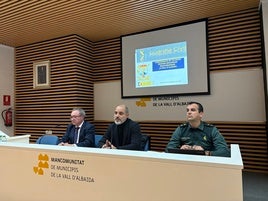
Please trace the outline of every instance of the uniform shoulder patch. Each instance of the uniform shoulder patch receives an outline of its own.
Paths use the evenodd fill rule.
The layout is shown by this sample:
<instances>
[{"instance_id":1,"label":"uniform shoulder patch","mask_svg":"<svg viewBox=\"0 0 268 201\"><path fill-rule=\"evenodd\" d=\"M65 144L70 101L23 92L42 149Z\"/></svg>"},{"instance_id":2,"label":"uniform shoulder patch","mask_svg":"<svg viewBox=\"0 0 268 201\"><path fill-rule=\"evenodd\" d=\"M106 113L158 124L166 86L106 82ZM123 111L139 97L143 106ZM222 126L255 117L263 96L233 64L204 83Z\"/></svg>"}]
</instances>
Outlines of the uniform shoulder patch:
<instances>
[{"instance_id":1,"label":"uniform shoulder patch","mask_svg":"<svg viewBox=\"0 0 268 201\"><path fill-rule=\"evenodd\" d=\"M214 125L208 123L204 123L204 125L209 127L213 127Z\"/></svg>"},{"instance_id":2,"label":"uniform shoulder patch","mask_svg":"<svg viewBox=\"0 0 268 201\"><path fill-rule=\"evenodd\" d=\"M179 126L181 127L186 127L187 125L187 123L184 123Z\"/></svg>"}]
</instances>

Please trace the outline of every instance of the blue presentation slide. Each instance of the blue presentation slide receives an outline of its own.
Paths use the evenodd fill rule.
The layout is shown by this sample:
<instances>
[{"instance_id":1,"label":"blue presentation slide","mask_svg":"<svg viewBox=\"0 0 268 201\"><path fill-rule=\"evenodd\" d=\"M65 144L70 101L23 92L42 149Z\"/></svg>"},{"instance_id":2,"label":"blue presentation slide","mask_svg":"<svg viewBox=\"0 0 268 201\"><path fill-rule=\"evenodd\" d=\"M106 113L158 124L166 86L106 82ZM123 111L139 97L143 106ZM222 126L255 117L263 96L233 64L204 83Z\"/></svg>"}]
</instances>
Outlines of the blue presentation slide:
<instances>
[{"instance_id":1,"label":"blue presentation slide","mask_svg":"<svg viewBox=\"0 0 268 201\"><path fill-rule=\"evenodd\" d=\"M136 88L153 87L179 85L184 85L188 84L188 79L187 56L187 45L186 41L181 42L150 47L135 50L135 82Z\"/></svg>"}]
</instances>

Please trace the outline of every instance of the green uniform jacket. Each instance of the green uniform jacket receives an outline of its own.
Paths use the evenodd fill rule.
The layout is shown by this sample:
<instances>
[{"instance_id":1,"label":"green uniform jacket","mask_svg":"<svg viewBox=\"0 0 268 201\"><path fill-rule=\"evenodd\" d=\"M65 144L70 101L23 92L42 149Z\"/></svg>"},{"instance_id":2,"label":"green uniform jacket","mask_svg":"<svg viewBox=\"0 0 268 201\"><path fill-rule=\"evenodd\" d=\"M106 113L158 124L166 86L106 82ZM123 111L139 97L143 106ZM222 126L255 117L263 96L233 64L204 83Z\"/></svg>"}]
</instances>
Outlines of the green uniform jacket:
<instances>
[{"instance_id":1,"label":"green uniform jacket","mask_svg":"<svg viewBox=\"0 0 268 201\"><path fill-rule=\"evenodd\" d=\"M188 145L192 145L190 146L196 145L200 146L206 151L210 151L211 156L217 156L230 157L230 151L224 138L216 127L212 125L202 121L198 128L191 128L190 124L188 123L183 124L177 127L177 128L173 133L169 142L166 147L166 151L167 153L167 148L178 148L185 144Z\"/></svg>"}]
</instances>

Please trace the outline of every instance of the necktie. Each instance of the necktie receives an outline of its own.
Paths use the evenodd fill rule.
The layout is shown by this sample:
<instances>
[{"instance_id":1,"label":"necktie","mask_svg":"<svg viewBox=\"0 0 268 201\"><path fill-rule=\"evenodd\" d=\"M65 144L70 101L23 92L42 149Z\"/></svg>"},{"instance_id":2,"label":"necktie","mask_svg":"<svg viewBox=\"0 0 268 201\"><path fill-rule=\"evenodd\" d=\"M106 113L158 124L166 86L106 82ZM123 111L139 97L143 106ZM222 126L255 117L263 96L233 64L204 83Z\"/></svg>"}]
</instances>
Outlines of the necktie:
<instances>
[{"instance_id":1,"label":"necktie","mask_svg":"<svg viewBox=\"0 0 268 201\"><path fill-rule=\"evenodd\" d=\"M75 127L74 141L74 144L76 144L78 140L78 133L79 127Z\"/></svg>"}]
</instances>

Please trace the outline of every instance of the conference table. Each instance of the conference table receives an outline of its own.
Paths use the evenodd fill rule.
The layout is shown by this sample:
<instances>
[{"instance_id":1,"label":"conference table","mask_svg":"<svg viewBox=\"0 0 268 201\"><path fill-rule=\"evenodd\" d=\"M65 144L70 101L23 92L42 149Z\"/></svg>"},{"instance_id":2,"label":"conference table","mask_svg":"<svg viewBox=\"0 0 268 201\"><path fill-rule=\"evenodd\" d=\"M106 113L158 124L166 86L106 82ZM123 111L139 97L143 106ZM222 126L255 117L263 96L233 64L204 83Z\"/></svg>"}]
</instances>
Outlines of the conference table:
<instances>
[{"instance_id":1,"label":"conference table","mask_svg":"<svg viewBox=\"0 0 268 201\"><path fill-rule=\"evenodd\" d=\"M235 144L231 144L231 157L220 157L180 154L175 154L150 151L137 151L106 149L73 147L24 143L4 142L0 142L1 169L0 174L1 181L0 196L0 200L13 201L181 201L243 201L242 175L243 163L240 152L239 145Z\"/></svg>"}]
</instances>

